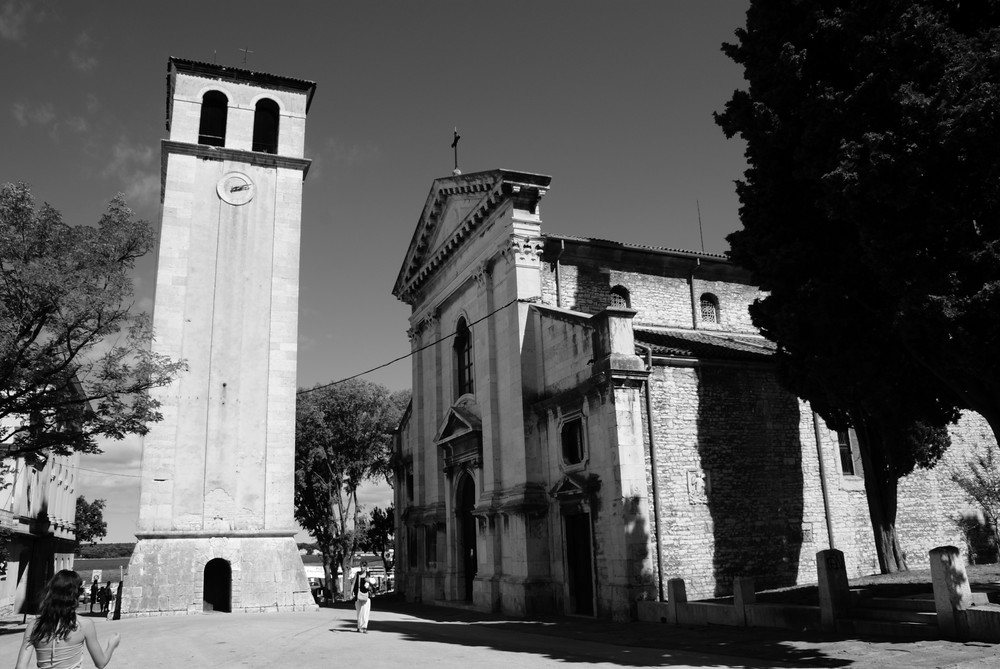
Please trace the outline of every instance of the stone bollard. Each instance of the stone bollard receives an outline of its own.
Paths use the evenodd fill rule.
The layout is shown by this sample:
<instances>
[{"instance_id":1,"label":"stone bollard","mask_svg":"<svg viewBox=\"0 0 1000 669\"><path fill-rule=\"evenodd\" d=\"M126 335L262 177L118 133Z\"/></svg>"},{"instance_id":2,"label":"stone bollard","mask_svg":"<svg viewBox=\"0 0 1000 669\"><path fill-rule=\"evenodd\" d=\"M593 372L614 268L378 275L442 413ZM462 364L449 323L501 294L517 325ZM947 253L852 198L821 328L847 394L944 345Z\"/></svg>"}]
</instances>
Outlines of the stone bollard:
<instances>
[{"instance_id":1,"label":"stone bollard","mask_svg":"<svg viewBox=\"0 0 1000 669\"><path fill-rule=\"evenodd\" d=\"M736 610L737 619L743 627L748 625L747 606L754 604L756 600L755 593L755 586L753 578L749 577L735 577L733 583L733 590L734 606Z\"/></svg>"},{"instance_id":2,"label":"stone bollard","mask_svg":"<svg viewBox=\"0 0 1000 669\"><path fill-rule=\"evenodd\" d=\"M680 624L678 613L678 606L687 603L686 588L684 580L679 578L668 579L667 585L668 623L673 624Z\"/></svg>"},{"instance_id":3,"label":"stone bollard","mask_svg":"<svg viewBox=\"0 0 1000 669\"><path fill-rule=\"evenodd\" d=\"M850 592L843 555L841 551L834 549L829 549L817 553L818 584L820 605L821 623L822 628L827 631L835 631L837 618L844 616L848 611L850 604Z\"/></svg>"},{"instance_id":4,"label":"stone bollard","mask_svg":"<svg viewBox=\"0 0 1000 669\"><path fill-rule=\"evenodd\" d=\"M972 594L964 563L958 548L950 545L933 549L929 553L931 574L938 625L942 634L948 638L956 639L964 635L964 618L957 612L966 610L972 606Z\"/></svg>"}]
</instances>

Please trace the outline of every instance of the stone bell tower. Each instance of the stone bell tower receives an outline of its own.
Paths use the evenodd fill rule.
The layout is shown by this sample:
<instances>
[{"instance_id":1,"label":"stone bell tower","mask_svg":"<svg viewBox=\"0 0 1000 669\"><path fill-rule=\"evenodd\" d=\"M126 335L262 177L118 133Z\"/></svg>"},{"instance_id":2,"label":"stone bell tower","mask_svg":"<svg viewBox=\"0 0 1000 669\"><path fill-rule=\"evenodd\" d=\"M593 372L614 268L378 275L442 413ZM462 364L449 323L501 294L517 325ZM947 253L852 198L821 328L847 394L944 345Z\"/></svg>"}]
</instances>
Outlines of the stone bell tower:
<instances>
[{"instance_id":1,"label":"stone bell tower","mask_svg":"<svg viewBox=\"0 0 1000 669\"><path fill-rule=\"evenodd\" d=\"M294 537L293 498L298 285L302 184L311 162L303 157L306 116L315 90L312 82L170 57L167 80L167 128L169 136L161 146L161 223L154 307L155 351L187 362L188 368L170 386L156 390L163 417L143 440L138 540L123 591L123 615L150 615L228 611L300 610L314 606Z\"/></svg>"}]
</instances>

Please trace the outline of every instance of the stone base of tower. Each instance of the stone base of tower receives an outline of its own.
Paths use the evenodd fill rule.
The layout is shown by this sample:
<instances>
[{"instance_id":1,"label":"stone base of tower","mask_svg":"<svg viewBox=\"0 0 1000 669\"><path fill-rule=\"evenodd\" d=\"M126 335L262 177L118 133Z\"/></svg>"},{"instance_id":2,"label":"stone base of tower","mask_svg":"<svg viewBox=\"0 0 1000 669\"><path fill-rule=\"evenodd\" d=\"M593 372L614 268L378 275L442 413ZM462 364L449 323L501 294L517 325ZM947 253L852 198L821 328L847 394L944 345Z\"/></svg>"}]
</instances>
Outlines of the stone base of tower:
<instances>
[{"instance_id":1,"label":"stone base of tower","mask_svg":"<svg viewBox=\"0 0 1000 669\"><path fill-rule=\"evenodd\" d=\"M122 617L199 614L212 611L245 612L271 612L317 610L298 550L293 537L230 536L226 537L184 536L139 539L131 558L122 593Z\"/></svg>"}]
</instances>

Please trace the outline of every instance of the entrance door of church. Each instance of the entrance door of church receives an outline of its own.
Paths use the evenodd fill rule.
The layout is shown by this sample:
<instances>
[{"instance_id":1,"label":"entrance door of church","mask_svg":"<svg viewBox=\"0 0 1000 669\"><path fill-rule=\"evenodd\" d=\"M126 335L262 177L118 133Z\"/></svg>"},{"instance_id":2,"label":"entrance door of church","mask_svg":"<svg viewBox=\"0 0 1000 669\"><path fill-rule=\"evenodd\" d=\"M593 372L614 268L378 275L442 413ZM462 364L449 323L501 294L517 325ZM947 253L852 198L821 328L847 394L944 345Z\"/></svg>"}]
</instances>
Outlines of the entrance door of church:
<instances>
[{"instance_id":1,"label":"entrance door of church","mask_svg":"<svg viewBox=\"0 0 1000 669\"><path fill-rule=\"evenodd\" d=\"M231 602L232 586L232 572L230 564L227 560L220 558L214 558L207 563L204 570L203 595L205 611L231 612L232 608Z\"/></svg>"},{"instance_id":2,"label":"entrance door of church","mask_svg":"<svg viewBox=\"0 0 1000 669\"><path fill-rule=\"evenodd\" d=\"M566 556L569 592L569 613L584 615L594 615L593 553L591 535L591 522L589 513L576 513L564 516L566 535Z\"/></svg>"},{"instance_id":3,"label":"entrance door of church","mask_svg":"<svg viewBox=\"0 0 1000 669\"><path fill-rule=\"evenodd\" d=\"M466 601L473 601L473 586L478 567L475 518L472 513L476 501L474 481L466 474L461 481L457 497L458 520L460 527L460 553L462 557L462 562L465 588L464 595Z\"/></svg>"}]
</instances>

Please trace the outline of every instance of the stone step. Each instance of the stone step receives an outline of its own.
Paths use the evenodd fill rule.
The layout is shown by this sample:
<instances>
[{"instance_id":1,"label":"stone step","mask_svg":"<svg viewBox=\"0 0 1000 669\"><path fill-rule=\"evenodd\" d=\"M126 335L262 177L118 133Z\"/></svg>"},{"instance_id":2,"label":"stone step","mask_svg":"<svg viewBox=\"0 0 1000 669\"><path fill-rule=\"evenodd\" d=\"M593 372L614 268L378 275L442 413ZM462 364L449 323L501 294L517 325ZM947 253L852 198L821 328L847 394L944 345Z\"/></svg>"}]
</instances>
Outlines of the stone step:
<instances>
[{"instance_id":1,"label":"stone step","mask_svg":"<svg viewBox=\"0 0 1000 669\"><path fill-rule=\"evenodd\" d=\"M850 615L854 619L920 623L937 625L937 615L932 606L930 611L919 609L894 608L890 609L868 606L851 608Z\"/></svg>"},{"instance_id":2,"label":"stone step","mask_svg":"<svg viewBox=\"0 0 1000 669\"><path fill-rule=\"evenodd\" d=\"M914 622L894 622L878 620L865 620L852 618L837 619L837 632L843 634L865 636L883 637L912 640L934 640L942 638L937 625Z\"/></svg>"},{"instance_id":3,"label":"stone step","mask_svg":"<svg viewBox=\"0 0 1000 669\"><path fill-rule=\"evenodd\" d=\"M856 609L877 609L901 611L920 611L932 613L936 612L934 599L914 598L899 598L877 597L871 597L858 600L854 607Z\"/></svg>"}]
</instances>

